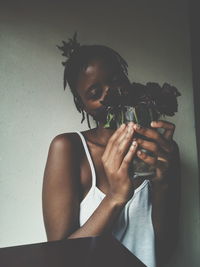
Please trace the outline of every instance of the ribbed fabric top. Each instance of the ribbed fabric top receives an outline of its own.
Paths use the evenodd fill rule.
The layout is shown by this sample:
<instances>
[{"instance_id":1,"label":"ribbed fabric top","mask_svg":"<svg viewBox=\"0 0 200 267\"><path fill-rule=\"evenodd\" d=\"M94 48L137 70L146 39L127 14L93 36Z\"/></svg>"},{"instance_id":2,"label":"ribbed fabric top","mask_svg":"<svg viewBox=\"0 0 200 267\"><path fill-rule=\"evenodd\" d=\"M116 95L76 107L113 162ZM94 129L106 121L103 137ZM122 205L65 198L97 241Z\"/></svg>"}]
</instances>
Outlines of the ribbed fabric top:
<instances>
[{"instance_id":1,"label":"ribbed fabric top","mask_svg":"<svg viewBox=\"0 0 200 267\"><path fill-rule=\"evenodd\" d=\"M117 239L138 258L148 267L156 267L155 252L155 239L154 232L151 215L152 213L151 194L151 190L150 181L146 179L135 191L133 196L126 204L120 213L118 218L115 223L112 233L115 237ZM92 185L88 193L85 198L81 201L80 206L80 216L79 214L80 226L81 226L85 223L99 205L105 196L105 195L96 185L96 174L94 165L85 139L82 133L78 131L76 131L79 135L82 141L89 164L91 169L92 175Z\"/></svg>"}]
</instances>

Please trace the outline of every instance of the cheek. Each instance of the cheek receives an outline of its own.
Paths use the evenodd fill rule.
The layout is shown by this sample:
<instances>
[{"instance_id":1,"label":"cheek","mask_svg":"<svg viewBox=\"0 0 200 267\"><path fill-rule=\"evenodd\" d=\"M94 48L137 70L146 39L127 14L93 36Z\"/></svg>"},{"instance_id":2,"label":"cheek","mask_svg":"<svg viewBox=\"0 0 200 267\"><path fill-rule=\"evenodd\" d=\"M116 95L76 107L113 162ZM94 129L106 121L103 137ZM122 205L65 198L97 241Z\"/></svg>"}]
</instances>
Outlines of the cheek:
<instances>
[{"instance_id":1,"label":"cheek","mask_svg":"<svg viewBox=\"0 0 200 267\"><path fill-rule=\"evenodd\" d=\"M82 102L85 110L88 111L92 112L93 111L102 107L102 104L98 101L82 99Z\"/></svg>"},{"instance_id":2,"label":"cheek","mask_svg":"<svg viewBox=\"0 0 200 267\"><path fill-rule=\"evenodd\" d=\"M102 104L100 107L92 111L94 112L90 113L93 117L94 118L99 121L106 122L107 115L107 111L105 107L106 106L102 106Z\"/></svg>"},{"instance_id":3,"label":"cheek","mask_svg":"<svg viewBox=\"0 0 200 267\"><path fill-rule=\"evenodd\" d=\"M105 106L104 106L100 103L97 101L96 104L93 103L89 105L89 104L84 108L85 112L92 116L95 120L99 121L106 122L107 115L107 111Z\"/></svg>"},{"instance_id":4,"label":"cheek","mask_svg":"<svg viewBox=\"0 0 200 267\"><path fill-rule=\"evenodd\" d=\"M84 106L84 110L88 113L92 115L96 114L100 112L101 112L102 108L102 104L97 101L98 102L88 103Z\"/></svg>"}]
</instances>

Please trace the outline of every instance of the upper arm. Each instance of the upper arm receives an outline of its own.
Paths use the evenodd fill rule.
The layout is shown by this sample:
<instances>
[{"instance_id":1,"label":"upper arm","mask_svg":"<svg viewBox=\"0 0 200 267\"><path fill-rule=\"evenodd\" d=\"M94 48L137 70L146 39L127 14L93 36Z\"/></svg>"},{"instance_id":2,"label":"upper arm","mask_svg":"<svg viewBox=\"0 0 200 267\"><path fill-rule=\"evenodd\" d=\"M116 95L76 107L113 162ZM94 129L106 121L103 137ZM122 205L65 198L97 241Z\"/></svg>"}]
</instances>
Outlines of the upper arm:
<instances>
[{"instance_id":1,"label":"upper arm","mask_svg":"<svg viewBox=\"0 0 200 267\"><path fill-rule=\"evenodd\" d=\"M159 260L162 266L162 264L167 264L170 260L176 249L180 235L180 216L181 194L181 170L180 157L179 148L176 142L174 140L174 154L172 168L169 176L170 186L170 194L168 199L167 212L168 215L166 221L167 225L166 234L166 239L164 242L165 244ZM158 242L158 246L157 250L159 251L160 250L159 246L161 247L159 243Z\"/></svg>"},{"instance_id":2,"label":"upper arm","mask_svg":"<svg viewBox=\"0 0 200 267\"><path fill-rule=\"evenodd\" d=\"M175 225L178 229L179 218L180 212L181 191L181 168L180 155L179 148L176 142L174 140L174 155L172 161L173 161L171 175L170 174L171 190L171 207L174 212L175 221Z\"/></svg>"},{"instance_id":3,"label":"upper arm","mask_svg":"<svg viewBox=\"0 0 200 267\"><path fill-rule=\"evenodd\" d=\"M53 240L57 240L62 239L66 237L76 230L79 226L79 168L77 168L77 152L74 145L74 137L69 133L67 134L62 134L57 136L52 140L50 145L46 164L44 172L43 183L42 197L43 211L43 215L46 232L48 241Z\"/></svg>"}]
</instances>

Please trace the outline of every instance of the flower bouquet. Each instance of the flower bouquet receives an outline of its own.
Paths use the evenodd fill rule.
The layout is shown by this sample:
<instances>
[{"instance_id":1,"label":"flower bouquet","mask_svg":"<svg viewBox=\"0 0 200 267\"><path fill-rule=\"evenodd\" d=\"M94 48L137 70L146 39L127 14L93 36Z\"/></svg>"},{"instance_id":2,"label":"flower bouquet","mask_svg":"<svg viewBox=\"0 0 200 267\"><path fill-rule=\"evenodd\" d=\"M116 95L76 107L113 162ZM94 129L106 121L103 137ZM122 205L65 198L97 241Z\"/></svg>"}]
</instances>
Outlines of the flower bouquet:
<instances>
[{"instance_id":1,"label":"flower bouquet","mask_svg":"<svg viewBox=\"0 0 200 267\"><path fill-rule=\"evenodd\" d=\"M115 88L109 88L108 92L104 99L101 103L106 107L107 115L106 122L103 128L118 128L123 123L133 122L138 124L143 127L150 128L151 121L156 121L162 117L169 116L173 116L178 109L177 97L181 95L177 89L177 88L165 82L162 87L157 83L149 82L145 85L138 83L133 83L125 88L119 86ZM143 161L137 157L134 157L132 164L130 167L130 173L133 178L140 176L150 176L155 174L154 168ZM142 138L146 140L150 140L148 137L142 136L137 133L133 136ZM151 156L155 156L151 152L144 149L140 149Z\"/></svg>"}]
</instances>

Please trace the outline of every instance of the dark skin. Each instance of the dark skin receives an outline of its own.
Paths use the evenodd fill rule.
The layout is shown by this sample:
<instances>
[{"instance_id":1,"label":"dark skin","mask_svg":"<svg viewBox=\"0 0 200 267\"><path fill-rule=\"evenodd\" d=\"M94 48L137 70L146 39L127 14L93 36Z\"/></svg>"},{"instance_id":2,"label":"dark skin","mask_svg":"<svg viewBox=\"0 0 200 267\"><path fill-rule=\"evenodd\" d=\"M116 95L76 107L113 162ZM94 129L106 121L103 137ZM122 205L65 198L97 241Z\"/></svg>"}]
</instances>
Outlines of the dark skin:
<instances>
[{"instance_id":1,"label":"dark skin","mask_svg":"<svg viewBox=\"0 0 200 267\"><path fill-rule=\"evenodd\" d=\"M107 194L109 190L109 185L106 173L105 172L105 166L103 165L101 160L99 161L105 154L106 145L108 150L108 141L117 129L107 129L103 127L105 123L105 113L100 109L103 107L100 101L103 100L110 86L113 86L112 79L115 75L115 71L112 71L112 68L107 67L100 61L95 60L87 67L86 71L81 73L78 80L77 85L77 91L81 97L82 103L86 112L93 116L98 115L99 121L99 127L94 129L82 132L86 139L92 155L92 158L95 164L95 168L97 171L97 185L99 189L103 192ZM133 183L135 190L146 178L138 178L133 181L131 185L131 189ZM122 78L120 82L121 86L126 86L129 82L126 78ZM112 165L113 160L109 157L110 158L105 158L106 164L110 160ZM129 141L124 147L124 151L126 151ZM124 135L126 129L125 127L121 134ZM91 184L91 178L88 182L89 185ZM84 192L84 196L86 196L88 192ZM134 123L129 126L133 127ZM130 137L133 136L133 131L132 134ZM85 187L90 188L90 186Z\"/></svg>"},{"instance_id":2,"label":"dark skin","mask_svg":"<svg viewBox=\"0 0 200 267\"><path fill-rule=\"evenodd\" d=\"M133 123L123 126L118 129L105 129L103 126L105 122L105 115L100 102L105 96L108 89L111 85L112 78L115 74L115 70L106 65L100 60L93 60L88 66L78 77L76 89L81 99L84 110L90 115L98 117L100 127L82 132L88 145L95 167L97 178L97 186L106 196L92 215L84 225L80 227L78 219L80 203L87 194L91 186L91 173L89 165L79 137L75 134L71 133L63 134L56 137L52 142L50 148L44 175L43 194L43 209L44 219L48 240L56 240L64 238L75 238L87 236L95 236L112 230L112 225L127 202L133 195L135 190L146 178L136 179L132 181L129 176L128 169L131 161L136 155L147 163L155 166L156 170L156 175L151 179L152 191L152 219L156 240L156 254L159 267L167 261L172 252L176 239L178 227L180 186L180 177L179 154L177 145L173 140L173 136L175 128L173 124L166 121L159 121L151 126L154 128L163 128L164 132L162 135L153 129L147 129L139 127ZM152 139L152 143L138 138L134 141L134 133L137 132ZM153 152L155 156L154 158L140 151L139 146L147 149ZM119 82L125 86L129 81L123 77ZM79 161L80 171L77 170L77 160Z\"/></svg>"}]
</instances>

